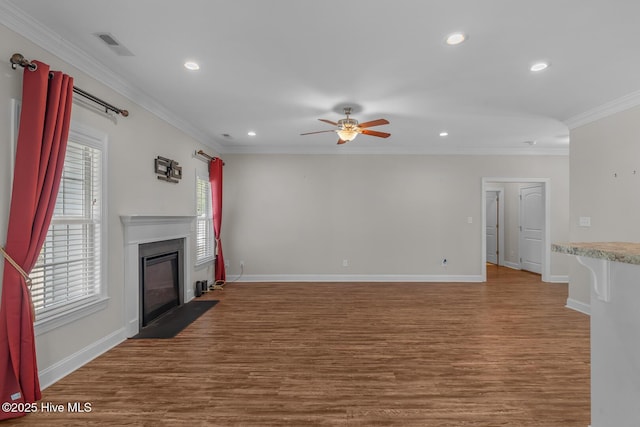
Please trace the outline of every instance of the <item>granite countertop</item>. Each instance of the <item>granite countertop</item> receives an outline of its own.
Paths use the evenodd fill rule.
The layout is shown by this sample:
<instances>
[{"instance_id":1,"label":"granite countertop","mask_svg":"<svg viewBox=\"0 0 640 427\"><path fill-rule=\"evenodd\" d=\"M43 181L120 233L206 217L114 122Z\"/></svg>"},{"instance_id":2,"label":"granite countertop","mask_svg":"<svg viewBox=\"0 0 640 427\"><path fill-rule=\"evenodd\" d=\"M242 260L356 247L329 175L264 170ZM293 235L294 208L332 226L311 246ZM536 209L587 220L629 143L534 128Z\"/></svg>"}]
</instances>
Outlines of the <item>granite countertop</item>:
<instances>
[{"instance_id":1,"label":"granite countertop","mask_svg":"<svg viewBox=\"0 0 640 427\"><path fill-rule=\"evenodd\" d=\"M622 242L582 242L578 243L560 243L552 244L551 250L555 252L586 257L639 265L640 265L640 243Z\"/></svg>"}]
</instances>

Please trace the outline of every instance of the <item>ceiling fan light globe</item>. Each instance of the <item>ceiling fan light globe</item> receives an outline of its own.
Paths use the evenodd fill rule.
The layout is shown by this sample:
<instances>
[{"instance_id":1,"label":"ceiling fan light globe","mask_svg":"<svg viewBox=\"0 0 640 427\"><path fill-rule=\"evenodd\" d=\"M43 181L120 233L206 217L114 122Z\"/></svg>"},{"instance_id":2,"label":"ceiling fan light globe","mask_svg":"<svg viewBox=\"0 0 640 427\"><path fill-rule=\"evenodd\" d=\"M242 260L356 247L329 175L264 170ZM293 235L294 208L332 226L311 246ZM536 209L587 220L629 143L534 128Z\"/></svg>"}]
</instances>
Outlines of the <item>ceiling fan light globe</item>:
<instances>
[{"instance_id":1,"label":"ceiling fan light globe","mask_svg":"<svg viewBox=\"0 0 640 427\"><path fill-rule=\"evenodd\" d=\"M352 141L357 136L358 132L354 130L348 129L341 129L343 130L338 130L337 132L340 138L341 139L345 141Z\"/></svg>"}]
</instances>

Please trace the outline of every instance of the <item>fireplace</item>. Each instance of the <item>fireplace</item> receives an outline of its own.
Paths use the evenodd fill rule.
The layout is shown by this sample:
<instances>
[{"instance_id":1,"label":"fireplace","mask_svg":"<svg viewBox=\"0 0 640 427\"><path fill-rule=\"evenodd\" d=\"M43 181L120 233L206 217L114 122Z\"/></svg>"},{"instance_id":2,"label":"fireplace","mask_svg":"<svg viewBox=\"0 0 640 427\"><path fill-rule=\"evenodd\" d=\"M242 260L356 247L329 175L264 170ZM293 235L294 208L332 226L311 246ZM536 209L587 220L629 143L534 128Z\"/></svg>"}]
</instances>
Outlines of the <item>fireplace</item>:
<instances>
[{"instance_id":1,"label":"fireplace","mask_svg":"<svg viewBox=\"0 0 640 427\"><path fill-rule=\"evenodd\" d=\"M139 270L140 274L140 326L144 327L155 319L183 303L182 297L184 261L184 239L173 239L164 241L146 243L139 246L140 264Z\"/></svg>"},{"instance_id":2,"label":"fireplace","mask_svg":"<svg viewBox=\"0 0 640 427\"><path fill-rule=\"evenodd\" d=\"M159 253L147 252L140 253L140 249L150 243L182 240L182 268L178 262L179 290L178 288L179 303L183 304L191 300L194 296L193 287L185 285L191 283L190 275L192 262L191 257L192 236L194 227L195 216L161 216L139 215L121 215L120 219L123 225L124 236L124 286L125 290L124 299L125 308L124 313L124 321L127 337L132 337L139 333L143 323L143 312L140 279L143 269L141 258L164 254L177 251L176 249L155 251ZM160 276L173 275L173 265L166 265L162 266L151 266L166 271ZM174 262L160 258L161 261ZM169 287L165 284L160 287Z\"/></svg>"}]
</instances>

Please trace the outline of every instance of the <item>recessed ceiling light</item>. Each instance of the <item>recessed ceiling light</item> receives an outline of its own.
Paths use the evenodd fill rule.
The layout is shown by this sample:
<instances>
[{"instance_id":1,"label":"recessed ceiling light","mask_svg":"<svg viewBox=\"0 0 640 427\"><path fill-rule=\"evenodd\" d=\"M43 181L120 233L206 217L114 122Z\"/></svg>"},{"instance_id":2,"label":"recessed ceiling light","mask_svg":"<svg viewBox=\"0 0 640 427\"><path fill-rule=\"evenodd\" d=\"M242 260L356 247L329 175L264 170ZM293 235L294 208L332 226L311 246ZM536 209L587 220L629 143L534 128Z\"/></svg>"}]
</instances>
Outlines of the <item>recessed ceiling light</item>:
<instances>
[{"instance_id":1,"label":"recessed ceiling light","mask_svg":"<svg viewBox=\"0 0 640 427\"><path fill-rule=\"evenodd\" d=\"M547 69L549 65L549 63L545 62L539 62L534 64L530 67L531 72L532 71L537 72Z\"/></svg>"},{"instance_id":2,"label":"recessed ceiling light","mask_svg":"<svg viewBox=\"0 0 640 427\"><path fill-rule=\"evenodd\" d=\"M252 131L250 131L246 134L249 136L256 136L256 132Z\"/></svg>"},{"instance_id":3,"label":"recessed ceiling light","mask_svg":"<svg viewBox=\"0 0 640 427\"><path fill-rule=\"evenodd\" d=\"M447 35L446 42L448 45L457 45L465 41L467 37L464 33L458 32L457 33L453 33L448 36Z\"/></svg>"},{"instance_id":4,"label":"recessed ceiling light","mask_svg":"<svg viewBox=\"0 0 640 427\"><path fill-rule=\"evenodd\" d=\"M195 71L200 69L199 63L198 65L196 62L190 61L188 61L184 63L184 67L188 69L189 70Z\"/></svg>"},{"instance_id":5,"label":"recessed ceiling light","mask_svg":"<svg viewBox=\"0 0 640 427\"><path fill-rule=\"evenodd\" d=\"M439 136L444 137L448 136L449 135L448 132L444 131L443 131L439 133Z\"/></svg>"}]
</instances>

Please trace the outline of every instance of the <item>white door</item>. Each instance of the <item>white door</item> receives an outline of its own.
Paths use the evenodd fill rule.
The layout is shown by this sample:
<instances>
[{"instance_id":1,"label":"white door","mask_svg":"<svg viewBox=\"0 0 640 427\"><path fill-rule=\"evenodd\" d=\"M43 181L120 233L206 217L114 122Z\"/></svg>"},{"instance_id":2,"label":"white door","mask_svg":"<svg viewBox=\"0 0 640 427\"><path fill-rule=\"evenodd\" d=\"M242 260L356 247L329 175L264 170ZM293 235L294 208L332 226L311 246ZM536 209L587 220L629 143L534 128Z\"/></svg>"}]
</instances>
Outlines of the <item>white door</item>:
<instances>
[{"instance_id":1,"label":"white door","mask_svg":"<svg viewBox=\"0 0 640 427\"><path fill-rule=\"evenodd\" d=\"M520 188L520 255L521 269L540 274L542 273L542 256L545 215L543 191L541 185L533 185Z\"/></svg>"},{"instance_id":2,"label":"white door","mask_svg":"<svg viewBox=\"0 0 640 427\"><path fill-rule=\"evenodd\" d=\"M486 191L486 222L485 226L486 232L486 259L488 263L499 264L498 249L499 251L498 236L498 217L499 191Z\"/></svg>"}]
</instances>

